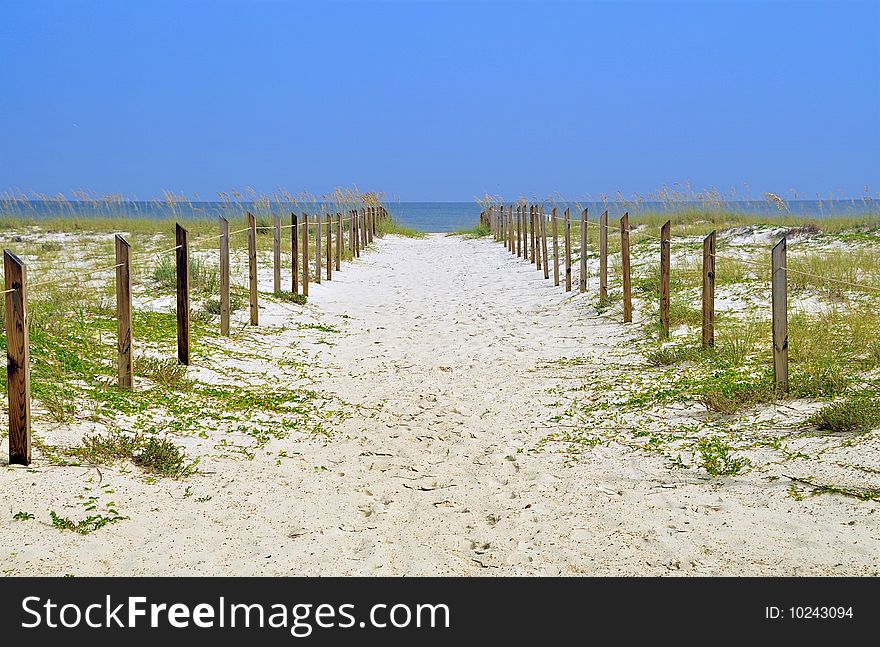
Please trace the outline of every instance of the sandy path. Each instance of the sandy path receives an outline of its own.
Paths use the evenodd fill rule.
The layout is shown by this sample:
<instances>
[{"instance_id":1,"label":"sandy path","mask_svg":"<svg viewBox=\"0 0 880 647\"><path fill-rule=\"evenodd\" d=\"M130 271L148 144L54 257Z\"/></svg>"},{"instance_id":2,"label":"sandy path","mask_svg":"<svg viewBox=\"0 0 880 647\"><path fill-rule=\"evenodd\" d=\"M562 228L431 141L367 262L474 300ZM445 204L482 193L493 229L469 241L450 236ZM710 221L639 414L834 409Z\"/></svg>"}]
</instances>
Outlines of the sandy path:
<instances>
[{"instance_id":1,"label":"sandy path","mask_svg":"<svg viewBox=\"0 0 880 647\"><path fill-rule=\"evenodd\" d=\"M195 494L211 493L211 500L200 505L180 497L184 484L145 486L133 476L114 480L129 520L84 537L38 526L1 561L6 573L147 574L360 574L415 575L456 574L877 574L879 531L873 504L853 504L836 497L815 498L806 506L785 495L786 484L770 485L756 477L709 480L667 469L644 454L613 446L598 446L574 465L559 453L533 450L545 434L562 373L534 370L542 363L568 355L600 359L605 352L620 352L632 330L589 312L578 296L567 296L528 265L487 240L468 241L436 235L421 241L389 237L322 286L313 286L309 316L343 331L334 335L309 335L305 351L320 358L315 387L365 407L326 441L291 439L274 441L251 461L209 461L213 474L192 477ZM16 493L12 505L34 505L34 488L44 473L57 484L59 469L15 470L6 482ZM8 547L22 537L20 525L2 523L0 537ZM288 313L268 310L266 323L284 323ZM295 457L276 466L273 456L280 448ZM58 491L58 498L77 492L73 484ZM332 337L332 346L316 342Z\"/></svg>"}]
</instances>

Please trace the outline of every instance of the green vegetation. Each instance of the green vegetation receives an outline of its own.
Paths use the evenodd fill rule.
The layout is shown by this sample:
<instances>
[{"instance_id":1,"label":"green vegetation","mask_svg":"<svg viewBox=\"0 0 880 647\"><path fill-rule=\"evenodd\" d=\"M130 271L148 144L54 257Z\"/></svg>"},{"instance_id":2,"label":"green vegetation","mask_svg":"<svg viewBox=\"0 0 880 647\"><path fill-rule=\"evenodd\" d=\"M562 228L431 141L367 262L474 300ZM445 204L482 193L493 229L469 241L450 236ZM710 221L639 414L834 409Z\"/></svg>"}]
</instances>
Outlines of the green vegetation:
<instances>
[{"instance_id":1,"label":"green vegetation","mask_svg":"<svg viewBox=\"0 0 880 647\"><path fill-rule=\"evenodd\" d=\"M24 521L31 520L36 517L32 514L24 511L20 511L13 515L13 520Z\"/></svg>"},{"instance_id":2,"label":"green vegetation","mask_svg":"<svg viewBox=\"0 0 880 647\"><path fill-rule=\"evenodd\" d=\"M701 440L697 446L700 457L700 465L710 476L730 476L739 474L749 464L749 460L743 457L735 458L731 455L732 448L720 437Z\"/></svg>"},{"instance_id":3,"label":"green vegetation","mask_svg":"<svg viewBox=\"0 0 880 647\"><path fill-rule=\"evenodd\" d=\"M835 433L843 433L850 432L863 433L880 427L880 400L865 394L861 394L827 405L811 416L808 421L820 430Z\"/></svg>"},{"instance_id":4,"label":"green vegetation","mask_svg":"<svg viewBox=\"0 0 880 647\"><path fill-rule=\"evenodd\" d=\"M172 478L181 478L194 474L197 461L187 462L183 450L167 439L152 437L146 437L140 433L129 435L118 432L109 432L104 434L94 434L86 435L79 446L63 452L68 455L90 464L112 464L121 460L129 460L149 473Z\"/></svg>"},{"instance_id":5,"label":"green vegetation","mask_svg":"<svg viewBox=\"0 0 880 647\"><path fill-rule=\"evenodd\" d=\"M453 232L448 235L453 236L455 235L462 236L467 239L473 239L486 237L492 234L490 227L482 223L470 229Z\"/></svg>"}]
</instances>

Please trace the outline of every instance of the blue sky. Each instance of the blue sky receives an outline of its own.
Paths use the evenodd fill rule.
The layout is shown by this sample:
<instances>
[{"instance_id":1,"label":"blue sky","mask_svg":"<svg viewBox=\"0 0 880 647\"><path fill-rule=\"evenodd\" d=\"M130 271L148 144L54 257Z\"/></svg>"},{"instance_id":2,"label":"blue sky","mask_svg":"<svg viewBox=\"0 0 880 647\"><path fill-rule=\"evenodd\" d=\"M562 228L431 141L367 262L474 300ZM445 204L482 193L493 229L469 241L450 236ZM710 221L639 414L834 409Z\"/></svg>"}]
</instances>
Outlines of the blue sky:
<instances>
[{"instance_id":1,"label":"blue sky","mask_svg":"<svg viewBox=\"0 0 880 647\"><path fill-rule=\"evenodd\" d=\"M382 190L406 200L470 200L476 194L594 196L603 193L645 193L675 182L752 193L862 196L866 184L875 197L880 186L880 2L502 2L394 2L150 1L3 0L0 6L0 187L52 193L83 189L152 198L167 189L214 199L216 192L236 188L322 192L342 184Z\"/></svg>"}]
</instances>

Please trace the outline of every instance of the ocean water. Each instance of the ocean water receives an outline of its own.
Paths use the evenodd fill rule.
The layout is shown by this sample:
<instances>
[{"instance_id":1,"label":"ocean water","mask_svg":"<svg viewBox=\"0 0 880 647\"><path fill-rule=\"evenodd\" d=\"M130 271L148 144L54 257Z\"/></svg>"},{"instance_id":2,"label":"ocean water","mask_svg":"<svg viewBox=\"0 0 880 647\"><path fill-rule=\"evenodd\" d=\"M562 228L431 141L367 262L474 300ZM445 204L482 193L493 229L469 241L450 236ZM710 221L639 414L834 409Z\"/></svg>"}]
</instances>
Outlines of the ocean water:
<instances>
[{"instance_id":1,"label":"ocean water","mask_svg":"<svg viewBox=\"0 0 880 647\"><path fill-rule=\"evenodd\" d=\"M213 218L224 216L231 219L240 217L249 210L259 217L281 212L285 217L293 210L313 214L339 210L335 205L316 203L310 206L276 203L269 205L263 203L185 202L169 203L157 200L149 201L80 201L18 200L0 199L0 215L27 218L59 217L142 217L168 219ZM471 228L478 224L481 207L475 202L400 202L387 204L386 208L398 222L422 232L452 232ZM728 212L766 216L768 220L785 215L822 217L872 215L880 220L880 203L873 200L854 199L850 200L801 200L787 202L788 211L784 212L768 201L733 201L724 203L721 209ZM606 208L612 218L621 216L625 210L634 215L643 212L674 212L669 206L658 202L644 202L637 204L626 202L572 202L556 202L560 212L569 207L574 215L583 207L588 208L590 218L598 217ZM547 202L544 208L549 211L553 205ZM695 203L693 208L703 208Z\"/></svg>"}]
</instances>

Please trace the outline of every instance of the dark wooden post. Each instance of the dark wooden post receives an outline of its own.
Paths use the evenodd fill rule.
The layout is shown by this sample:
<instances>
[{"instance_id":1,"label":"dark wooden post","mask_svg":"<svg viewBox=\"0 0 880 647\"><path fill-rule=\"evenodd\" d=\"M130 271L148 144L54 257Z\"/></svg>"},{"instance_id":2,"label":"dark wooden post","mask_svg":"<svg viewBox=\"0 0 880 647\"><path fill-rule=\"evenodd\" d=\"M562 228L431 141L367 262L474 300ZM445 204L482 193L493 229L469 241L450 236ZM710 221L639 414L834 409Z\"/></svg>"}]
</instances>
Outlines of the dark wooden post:
<instances>
[{"instance_id":1,"label":"dark wooden post","mask_svg":"<svg viewBox=\"0 0 880 647\"><path fill-rule=\"evenodd\" d=\"M622 277L623 291L623 322L632 322L631 278L628 213L625 213L620 220L621 242Z\"/></svg>"},{"instance_id":2,"label":"dark wooden post","mask_svg":"<svg viewBox=\"0 0 880 647\"><path fill-rule=\"evenodd\" d=\"M588 237L587 233L588 213L588 209L584 208L581 213L580 248L579 292L582 294L586 292L587 286L587 247Z\"/></svg>"},{"instance_id":3,"label":"dark wooden post","mask_svg":"<svg viewBox=\"0 0 880 647\"><path fill-rule=\"evenodd\" d=\"M702 348L714 347L714 317L715 311L714 307L715 291L715 264L716 232L712 231L704 240L703 249L702 311Z\"/></svg>"},{"instance_id":4,"label":"dark wooden post","mask_svg":"<svg viewBox=\"0 0 880 647\"><path fill-rule=\"evenodd\" d=\"M663 337L668 337L670 330L669 316L670 282L671 244L670 234L671 222L667 221L661 228L660 259L660 317L661 333Z\"/></svg>"},{"instance_id":5,"label":"dark wooden post","mask_svg":"<svg viewBox=\"0 0 880 647\"><path fill-rule=\"evenodd\" d=\"M27 286L26 267L19 257L5 249L4 257L6 300L7 389L8 393L9 439L9 463L28 465L31 461L31 420L30 397L29 341L27 303Z\"/></svg>"},{"instance_id":6,"label":"dark wooden post","mask_svg":"<svg viewBox=\"0 0 880 647\"><path fill-rule=\"evenodd\" d=\"M258 325L259 314L258 307L258 276L257 261L256 238L256 224L255 217L249 212L247 213L248 231L248 250L249 272L249 292L250 314L250 324L255 326Z\"/></svg>"},{"instance_id":7,"label":"dark wooden post","mask_svg":"<svg viewBox=\"0 0 880 647\"><path fill-rule=\"evenodd\" d=\"M132 337L131 271L130 262L130 245L123 237L117 234L115 239L117 320L118 378L118 384L120 388L128 390L133 388Z\"/></svg>"},{"instance_id":8,"label":"dark wooden post","mask_svg":"<svg viewBox=\"0 0 880 647\"><path fill-rule=\"evenodd\" d=\"M178 354L178 364L189 365L190 355L190 331L189 262L188 231L177 223L176 228L176 289L177 297L176 302L177 324Z\"/></svg>"},{"instance_id":9,"label":"dark wooden post","mask_svg":"<svg viewBox=\"0 0 880 647\"><path fill-rule=\"evenodd\" d=\"M773 342L774 376L777 392L782 393L787 393L789 388L788 379L788 342L787 319L787 243L784 236L772 250L772 291L772 332Z\"/></svg>"},{"instance_id":10,"label":"dark wooden post","mask_svg":"<svg viewBox=\"0 0 880 647\"><path fill-rule=\"evenodd\" d=\"M570 292L572 288L572 275L571 252L571 225L570 210L566 208L564 216L564 249L565 271L565 291Z\"/></svg>"},{"instance_id":11,"label":"dark wooden post","mask_svg":"<svg viewBox=\"0 0 880 647\"><path fill-rule=\"evenodd\" d=\"M219 217L220 233L220 248L219 252L220 256L220 326L222 335L228 336L230 331L230 268L229 245L229 224L227 219Z\"/></svg>"},{"instance_id":12,"label":"dark wooden post","mask_svg":"<svg viewBox=\"0 0 880 647\"><path fill-rule=\"evenodd\" d=\"M559 253L558 236L557 213L557 208L553 207L551 214L551 232L553 252L553 262L554 286L559 286L560 282L559 277Z\"/></svg>"},{"instance_id":13,"label":"dark wooden post","mask_svg":"<svg viewBox=\"0 0 880 647\"><path fill-rule=\"evenodd\" d=\"M308 214L303 213L301 226L302 230L302 294L307 297L309 293L309 219Z\"/></svg>"},{"instance_id":14,"label":"dark wooden post","mask_svg":"<svg viewBox=\"0 0 880 647\"><path fill-rule=\"evenodd\" d=\"M273 214L273 291L277 293L281 290L281 229L280 216Z\"/></svg>"},{"instance_id":15,"label":"dark wooden post","mask_svg":"<svg viewBox=\"0 0 880 647\"><path fill-rule=\"evenodd\" d=\"M608 233L609 229L608 222L608 212L606 209L599 220L599 293L600 301L606 301L608 294Z\"/></svg>"},{"instance_id":16,"label":"dark wooden post","mask_svg":"<svg viewBox=\"0 0 880 647\"><path fill-rule=\"evenodd\" d=\"M291 239L292 261L291 293L295 294L299 294L299 237L300 235L298 221L298 216L292 212L291 215Z\"/></svg>"}]
</instances>

